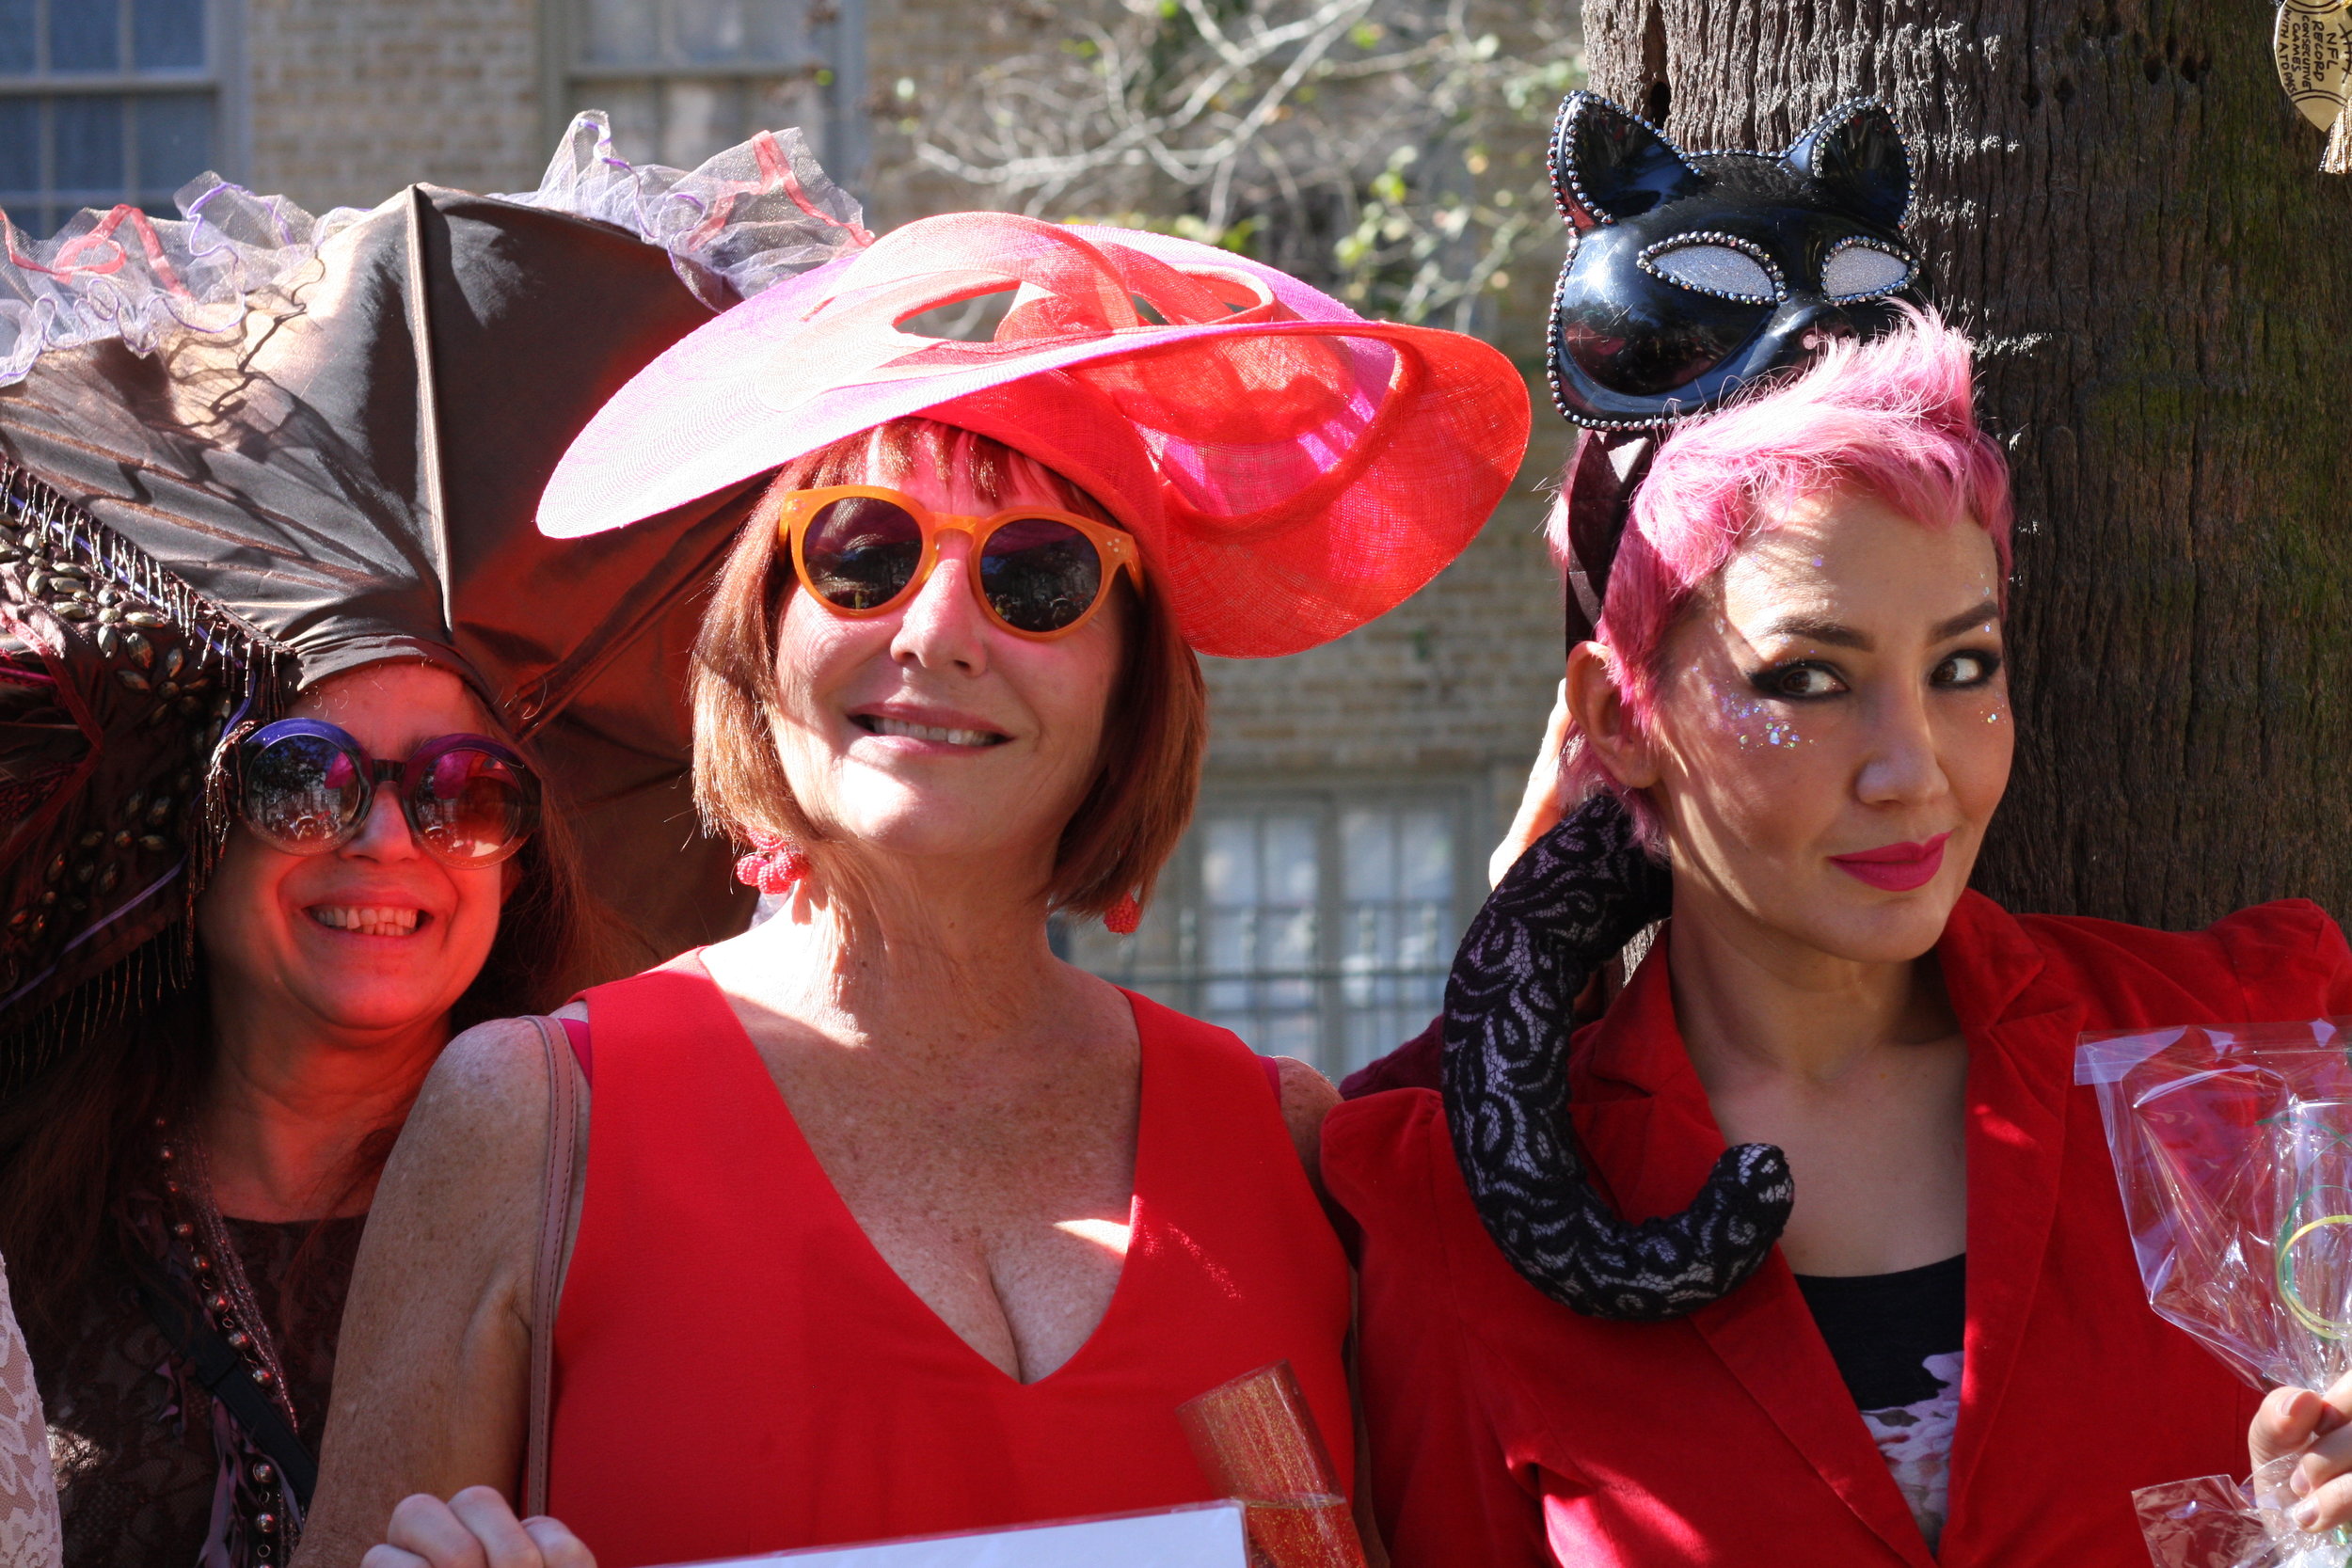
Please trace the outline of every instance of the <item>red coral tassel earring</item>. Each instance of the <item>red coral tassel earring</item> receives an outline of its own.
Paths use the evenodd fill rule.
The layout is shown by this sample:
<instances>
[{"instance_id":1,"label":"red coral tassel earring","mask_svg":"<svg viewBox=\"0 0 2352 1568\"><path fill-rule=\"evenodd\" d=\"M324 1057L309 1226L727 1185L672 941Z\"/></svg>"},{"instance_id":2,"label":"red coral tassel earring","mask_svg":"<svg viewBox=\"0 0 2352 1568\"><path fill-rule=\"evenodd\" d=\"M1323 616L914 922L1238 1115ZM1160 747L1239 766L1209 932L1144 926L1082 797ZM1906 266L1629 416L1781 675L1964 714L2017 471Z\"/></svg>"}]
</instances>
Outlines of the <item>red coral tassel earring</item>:
<instances>
[{"instance_id":1,"label":"red coral tassel earring","mask_svg":"<svg viewBox=\"0 0 2352 1568\"><path fill-rule=\"evenodd\" d=\"M1138 927L1141 912L1140 906L1131 892L1122 895L1103 917L1105 927L1112 933L1123 936L1133 934Z\"/></svg>"},{"instance_id":2,"label":"red coral tassel earring","mask_svg":"<svg viewBox=\"0 0 2352 1568\"><path fill-rule=\"evenodd\" d=\"M755 833L753 851L740 857L734 867L737 879L769 896L781 896L788 893L808 875L809 863L805 852L791 840L769 833Z\"/></svg>"}]
</instances>

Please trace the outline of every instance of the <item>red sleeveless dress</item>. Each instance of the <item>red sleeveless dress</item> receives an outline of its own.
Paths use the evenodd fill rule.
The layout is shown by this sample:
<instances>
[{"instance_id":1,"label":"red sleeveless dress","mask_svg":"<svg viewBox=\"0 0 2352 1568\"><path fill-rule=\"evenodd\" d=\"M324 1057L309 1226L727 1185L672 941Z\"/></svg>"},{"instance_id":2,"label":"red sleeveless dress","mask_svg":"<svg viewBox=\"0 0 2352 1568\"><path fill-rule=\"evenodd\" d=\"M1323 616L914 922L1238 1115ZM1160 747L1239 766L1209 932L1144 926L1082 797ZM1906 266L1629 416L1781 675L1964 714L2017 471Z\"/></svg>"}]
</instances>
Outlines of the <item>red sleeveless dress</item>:
<instances>
[{"instance_id":1,"label":"red sleeveless dress","mask_svg":"<svg viewBox=\"0 0 2352 1568\"><path fill-rule=\"evenodd\" d=\"M1352 1475L1353 1427L1342 1351L1351 1314L1348 1265L1300 1165L1258 1058L1234 1036L1131 995L1141 1043L1141 1090L1130 1247L1107 1314L1071 1361L1036 1384L1021 1385L972 1350L905 1285L866 1239L818 1163L754 1047L695 953L658 970L589 991L593 1081L585 1202L556 1323L549 1506L610 1568L666 1563L1204 1501L1211 1496L1174 1415L1178 1403L1232 1377L1285 1357L1294 1365L1343 1481Z\"/></svg>"}]
</instances>

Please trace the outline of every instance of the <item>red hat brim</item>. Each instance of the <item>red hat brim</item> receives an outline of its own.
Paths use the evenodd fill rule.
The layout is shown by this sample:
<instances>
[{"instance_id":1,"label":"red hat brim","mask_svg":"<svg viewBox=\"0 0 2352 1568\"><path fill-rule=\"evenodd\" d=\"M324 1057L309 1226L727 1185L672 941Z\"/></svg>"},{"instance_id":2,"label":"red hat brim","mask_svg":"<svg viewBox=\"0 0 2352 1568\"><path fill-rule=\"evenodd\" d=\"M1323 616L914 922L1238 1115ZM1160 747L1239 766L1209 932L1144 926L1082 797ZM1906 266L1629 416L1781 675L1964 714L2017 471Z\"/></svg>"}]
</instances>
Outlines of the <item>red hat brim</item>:
<instances>
[{"instance_id":1,"label":"red hat brim","mask_svg":"<svg viewBox=\"0 0 2352 1568\"><path fill-rule=\"evenodd\" d=\"M541 500L540 531L567 538L625 527L727 488L893 419L921 414L1004 441L1080 484L1139 538L1147 569L1196 651L1228 657L1271 657L1318 645L1395 607L1460 554L1510 484L1529 436L1526 384L1505 356L1475 339L1437 329L1367 322L1287 275L1205 245L1135 231L1064 228L1006 214L962 213L907 226L858 256L816 270L732 309L675 345L606 404L564 456ZM991 342L915 338L898 325L927 309L1012 288L1022 292Z\"/></svg>"}]
</instances>

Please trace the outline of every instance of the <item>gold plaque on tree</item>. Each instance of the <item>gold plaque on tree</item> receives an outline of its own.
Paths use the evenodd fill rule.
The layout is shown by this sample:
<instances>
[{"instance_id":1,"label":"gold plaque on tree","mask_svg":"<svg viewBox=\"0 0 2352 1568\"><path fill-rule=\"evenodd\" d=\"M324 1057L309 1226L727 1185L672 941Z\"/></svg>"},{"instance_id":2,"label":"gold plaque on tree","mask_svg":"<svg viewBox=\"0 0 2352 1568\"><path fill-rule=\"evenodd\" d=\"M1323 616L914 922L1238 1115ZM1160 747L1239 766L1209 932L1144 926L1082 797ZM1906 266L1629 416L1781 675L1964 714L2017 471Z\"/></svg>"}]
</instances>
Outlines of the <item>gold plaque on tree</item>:
<instances>
[{"instance_id":1,"label":"gold plaque on tree","mask_svg":"<svg viewBox=\"0 0 2352 1568\"><path fill-rule=\"evenodd\" d=\"M2352 0L2284 0L2278 9L2274 37L2274 51L2282 86L2305 117L2323 130L2332 128L2345 108L2348 77L2352 77Z\"/></svg>"},{"instance_id":2,"label":"gold plaque on tree","mask_svg":"<svg viewBox=\"0 0 2352 1568\"><path fill-rule=\"evenodd\" d=\"M2281 0L2274 30L2274 52L2282 85L2296 105L2312 122L2330 134L2321 164L2322 172L2352 173L2352 0Z\"/></svg>"}]
</instances>

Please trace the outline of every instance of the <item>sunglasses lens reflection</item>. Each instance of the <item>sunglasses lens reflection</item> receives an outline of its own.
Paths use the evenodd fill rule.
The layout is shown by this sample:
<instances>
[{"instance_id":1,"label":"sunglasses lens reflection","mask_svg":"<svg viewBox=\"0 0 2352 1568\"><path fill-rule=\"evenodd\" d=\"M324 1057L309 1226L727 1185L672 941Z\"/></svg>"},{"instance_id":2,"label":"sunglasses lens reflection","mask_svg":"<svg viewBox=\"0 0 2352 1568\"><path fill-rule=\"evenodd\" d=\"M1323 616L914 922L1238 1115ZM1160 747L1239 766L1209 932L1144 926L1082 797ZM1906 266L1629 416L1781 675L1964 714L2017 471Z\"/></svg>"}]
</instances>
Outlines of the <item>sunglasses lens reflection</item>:
<instances>
[{"instance_id":1,"label":"sunglasses lens reflection","mask_svg":"<svg viewBox=\"0 0 2352 1568\"><path fill-rule=\"evenodd\" d=\"M817 513L803 534L802 549L806 579L812 590L836 609L856 611L882 609L907 588L923 556L922 530L914 517L899 505L876 498L856 497L830 502Z\"/></svg>"},{"instance_id":2,"label":"sunglasses lens reflection","mask_svg":"<svg viewBox=\"0 0 2352 1568\"><path fill-rule=\"evenodd\" d=\"M982 551L979 565L981 584L989 605L1009 627L1035 634L1059 630L1076 622L1094 604L1104 586L1104 562L1091 539L1064 522L1046 518L1016 518L995 529Z\"/></svg>"},{"instance_id":3,"label":"sunglasses lens reflection","mask_svg":"<svg viewBox=\"0 0 2352 1568\"><path fill-rule=\"evenodd\" d=\"M300 854L331 848L362 816L371 790L353 756L326 736L298 734L275 739L246 762L241 804L243 817L258 833L279 847Z\"/></svg>"},{"instance_id":4,"label":"sunglasses lens reflection","mask_svg":"<svg viewBox=\"0 0 2352 1568\"><path fill-rule=\"evenodd\" d=\"M419 780L413 802L417 824L429 848L444 860L462 863L493 861L508 854L532 829L529 790L516 767L495 753L461 745L436 755Z\"/></svg>"}]
</instances>

